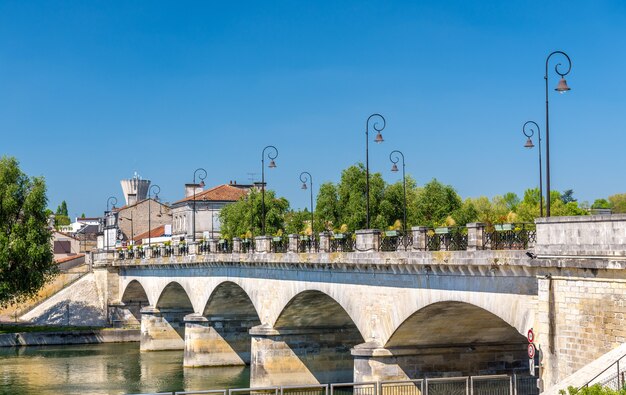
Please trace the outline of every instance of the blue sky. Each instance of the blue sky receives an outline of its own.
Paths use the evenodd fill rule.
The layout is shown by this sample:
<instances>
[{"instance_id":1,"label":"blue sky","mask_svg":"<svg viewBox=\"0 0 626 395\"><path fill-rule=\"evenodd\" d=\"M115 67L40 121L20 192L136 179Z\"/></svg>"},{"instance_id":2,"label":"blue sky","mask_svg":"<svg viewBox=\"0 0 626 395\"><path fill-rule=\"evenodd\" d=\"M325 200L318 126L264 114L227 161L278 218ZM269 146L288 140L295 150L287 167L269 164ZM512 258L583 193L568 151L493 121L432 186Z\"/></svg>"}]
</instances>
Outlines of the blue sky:
<instances>
[{"instance_id":1,"label":"blue sky","mask_svg":"<svg viewBox=\"0 0 626 395\"><path fill-rule=\"evenodd\" d=\"M545 126L544 71L546 57L552 50L565 50L574 62L567 79L572 91L563 96L552 92L558 75L550 73L552 188L573 189L578 200L590 200L626 191L626 122L624 115L626 108L626 1L357 1L181 2L136 1L46 2L0 1L0 154L16 155L27 174L46 176L51 208L65 198L71 214L99 215L105 208L108 195L122 196L119 180L136 172L160 185L164 201L179 200L196 167L209 169L208 186L235 180L244 184L252 172L260 180L260 152L268 143L279 147L278 168L265 172L268 185L298 208L308 206L308 193L300 190L299 173L305 170L314 175L315 191L321 182L338 180L342 169L364 159L364 123L368 115L377 111L387 118L383 145L370 144L370 168L392 183L402 176L390 172L389 152L399 148L406 156L407 170L421 185L433 178L454 186L463 198L517 192L538 185L537 150L525 150L521 126L528 119Z\"/></svg>"}]
</instances>

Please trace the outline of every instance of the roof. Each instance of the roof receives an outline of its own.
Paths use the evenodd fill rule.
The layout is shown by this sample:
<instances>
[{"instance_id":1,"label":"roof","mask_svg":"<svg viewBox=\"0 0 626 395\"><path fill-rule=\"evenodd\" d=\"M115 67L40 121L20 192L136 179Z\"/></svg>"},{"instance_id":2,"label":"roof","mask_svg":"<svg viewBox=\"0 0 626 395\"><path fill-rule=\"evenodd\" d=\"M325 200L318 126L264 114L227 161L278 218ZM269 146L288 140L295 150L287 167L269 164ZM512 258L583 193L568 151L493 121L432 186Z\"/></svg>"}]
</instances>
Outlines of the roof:
<instances>
[{"instance_id":1,"label":"roof","mask_svg":"<svg viewBox=\"0 0 626 395\"><path fill-rule=\"evenodd\" d=\"M135 242L141 242L143 239L147 239L150 235L150 238L154 238L161 237L165 235L165 225L162 225L157 227L150 230L150 232L147 231L134 237L133 240Z\"/></svg>"},{"instance_id":2,"label":"roof","mask_svg":"<svg viewBox=\"0 0 626 395\"><path fill-rule=\"evenodd\" d=\"M75 240L79 240L76 237L70 234L56 230L54 230L53 233L53 239L54 237L54 233L59 234L68 238L74 239Z\"/></svg>"},{"instance_id":3,"label":"roof","mask_svg":"<svg viewBox=\"0 0 626 395\"><path fill-rule=\"evenodd\" d=\"M55 263L59 264L70 261L80 258L84 257L86 255L83 253L78 253L80 254L76 254L63 257L56 258L54 259Z\"/></svg>"},{"instance_id":4,"label":"roof","mask_svg":"<svg viewBox=\"0 0 626 395\"><path fill-rule=\"evenodd\" d=\"M117 212L131 208L137 206L150 200L155 203L159 204L166 207L170 207L168 205L159 201L154 198L150 197L152 198L147 198L136 202L136 203L130 205L126 205L119 207L112 208L111 211L115 211Z\"/></svg>"},{"instance_id":5,"label":"roof","mask_svg":"<svg viewBox=\"0 0 626 395\"><path fill-rule=\"evenodd\" d=\"M237 201L247 194L249 190L242 188L226 184L223 184L199 193L196 193L195 198L196 201ZM194 196L192 195L176 202L177 203L194 200Z\"/></svg>"}]
</instances>

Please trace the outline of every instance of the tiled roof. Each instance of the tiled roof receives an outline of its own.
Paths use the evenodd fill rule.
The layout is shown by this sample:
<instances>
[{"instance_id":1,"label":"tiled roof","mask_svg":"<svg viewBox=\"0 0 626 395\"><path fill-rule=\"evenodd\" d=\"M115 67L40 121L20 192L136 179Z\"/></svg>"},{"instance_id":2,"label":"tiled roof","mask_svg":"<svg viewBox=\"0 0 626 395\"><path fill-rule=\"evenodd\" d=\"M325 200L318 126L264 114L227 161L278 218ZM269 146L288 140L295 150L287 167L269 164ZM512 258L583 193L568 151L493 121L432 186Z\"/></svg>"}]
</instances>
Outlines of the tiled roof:
<instances>
[{"instance_id":1,"label":"tiled roof","mask_svg":"<svg viewBox=\"0 0 626 395\"><path fill-rule=\"evenodd\" d=\"M78 253L80 254L76 254L63 257L55 258L54 262L55 261L58 264L74 260L85 256L85 254L83 253Z\"/></svg>"},{"instance_id":2,"label":"tiled roof","mask_svg":"<svg viewBox=\"0 0 626 395\"><path fill-rule=\"evenodd\" d=\"M244 188L237 187L226 184L223 184L199 193L196 193L195 198L196 201L237 201L241 198L247 194L248 190ZM194 196L192 195L176 202L177 203L187 201L194 201Z\"/></svg>"},{"instance_id":3,"label":"tiled roof","mask_svg":"<svg viewBox=\"0 0 626 395\"><path fill-rule=\"evenodd\" d=\"M161 225L161 226L154 228L149 232L145 232L134 237L133 240L136 243L148 238L148 233L150 233L150 238L155 238L159 237L164 236L165 232L165 225Z\"/></svg>"}]
</instances>

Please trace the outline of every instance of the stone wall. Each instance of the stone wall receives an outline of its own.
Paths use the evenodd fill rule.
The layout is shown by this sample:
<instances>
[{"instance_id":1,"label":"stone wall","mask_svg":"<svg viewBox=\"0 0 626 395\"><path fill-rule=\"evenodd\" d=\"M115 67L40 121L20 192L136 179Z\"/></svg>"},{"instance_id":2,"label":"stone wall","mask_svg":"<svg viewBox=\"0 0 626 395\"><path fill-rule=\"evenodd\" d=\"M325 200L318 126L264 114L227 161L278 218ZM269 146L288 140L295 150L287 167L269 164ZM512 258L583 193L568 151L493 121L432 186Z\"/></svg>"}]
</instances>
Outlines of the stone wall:
<instances>
[{"instance_id":1,"label":"stone wall","mask_svg":"<svg viewBox=\"0 0 626 395\"><path fill-rule=\"evenodd\" d=\"M539 255L574 256L626 256L626 214L618 214L614 215L603 215L541 218L536 220L537 230L537 243L535 247L535 253Z\"/></svg>"},{"instance_id":2,"label":"stone wall","mask_svg":"<svg viewBox=\"0 0 626 395\"><path fill-rule=\"evenodd\" d=\"M148 200L144 200L136 204L119 210L118 225L127 240L137 236L148 231ZM150 223L151 228L156 228L162 225L172 224L172 215L169 207L153 200L150 203L150 210L151 214ZM130 220L132 217L132 223Z\"/></svg>"},{"instance_id":3,"label":"stone wall","mask_svg":"<svg viewBox=\"0 0 626 395\"><path fill-rule=\"evenodd\" d=\"M548 384L557 382L572 374L590 362L626 342L626 280L622 278L582 277L555 277L539 279L539 302L536 325L537 343L541 345L544 357L543 365L545 373L542 378ZM601 273L605 275L615 275L615 273Z\"/></svg>"}]
</instances>

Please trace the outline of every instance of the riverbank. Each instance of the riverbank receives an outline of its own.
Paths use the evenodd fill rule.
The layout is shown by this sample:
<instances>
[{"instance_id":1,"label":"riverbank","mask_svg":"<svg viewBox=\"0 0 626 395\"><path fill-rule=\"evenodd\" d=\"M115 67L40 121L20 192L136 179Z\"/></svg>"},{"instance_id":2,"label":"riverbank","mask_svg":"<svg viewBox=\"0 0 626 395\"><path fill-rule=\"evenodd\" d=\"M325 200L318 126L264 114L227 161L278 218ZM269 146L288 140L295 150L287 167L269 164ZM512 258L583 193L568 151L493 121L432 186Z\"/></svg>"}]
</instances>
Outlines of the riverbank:
<instances>
[{"instance_id":1,"label":"riverbank","mask_svg":"<svg viewBox=\"0 0 626 395\"><path fill-rule=\"evenodd\" d=\"M134 329L109 328L53 327L31 327L1 326L0 333L0 347L32 346L53 345L88 344L111 343L138 342L140 337L140 329Z\"/></svg>"}]
</instances>

